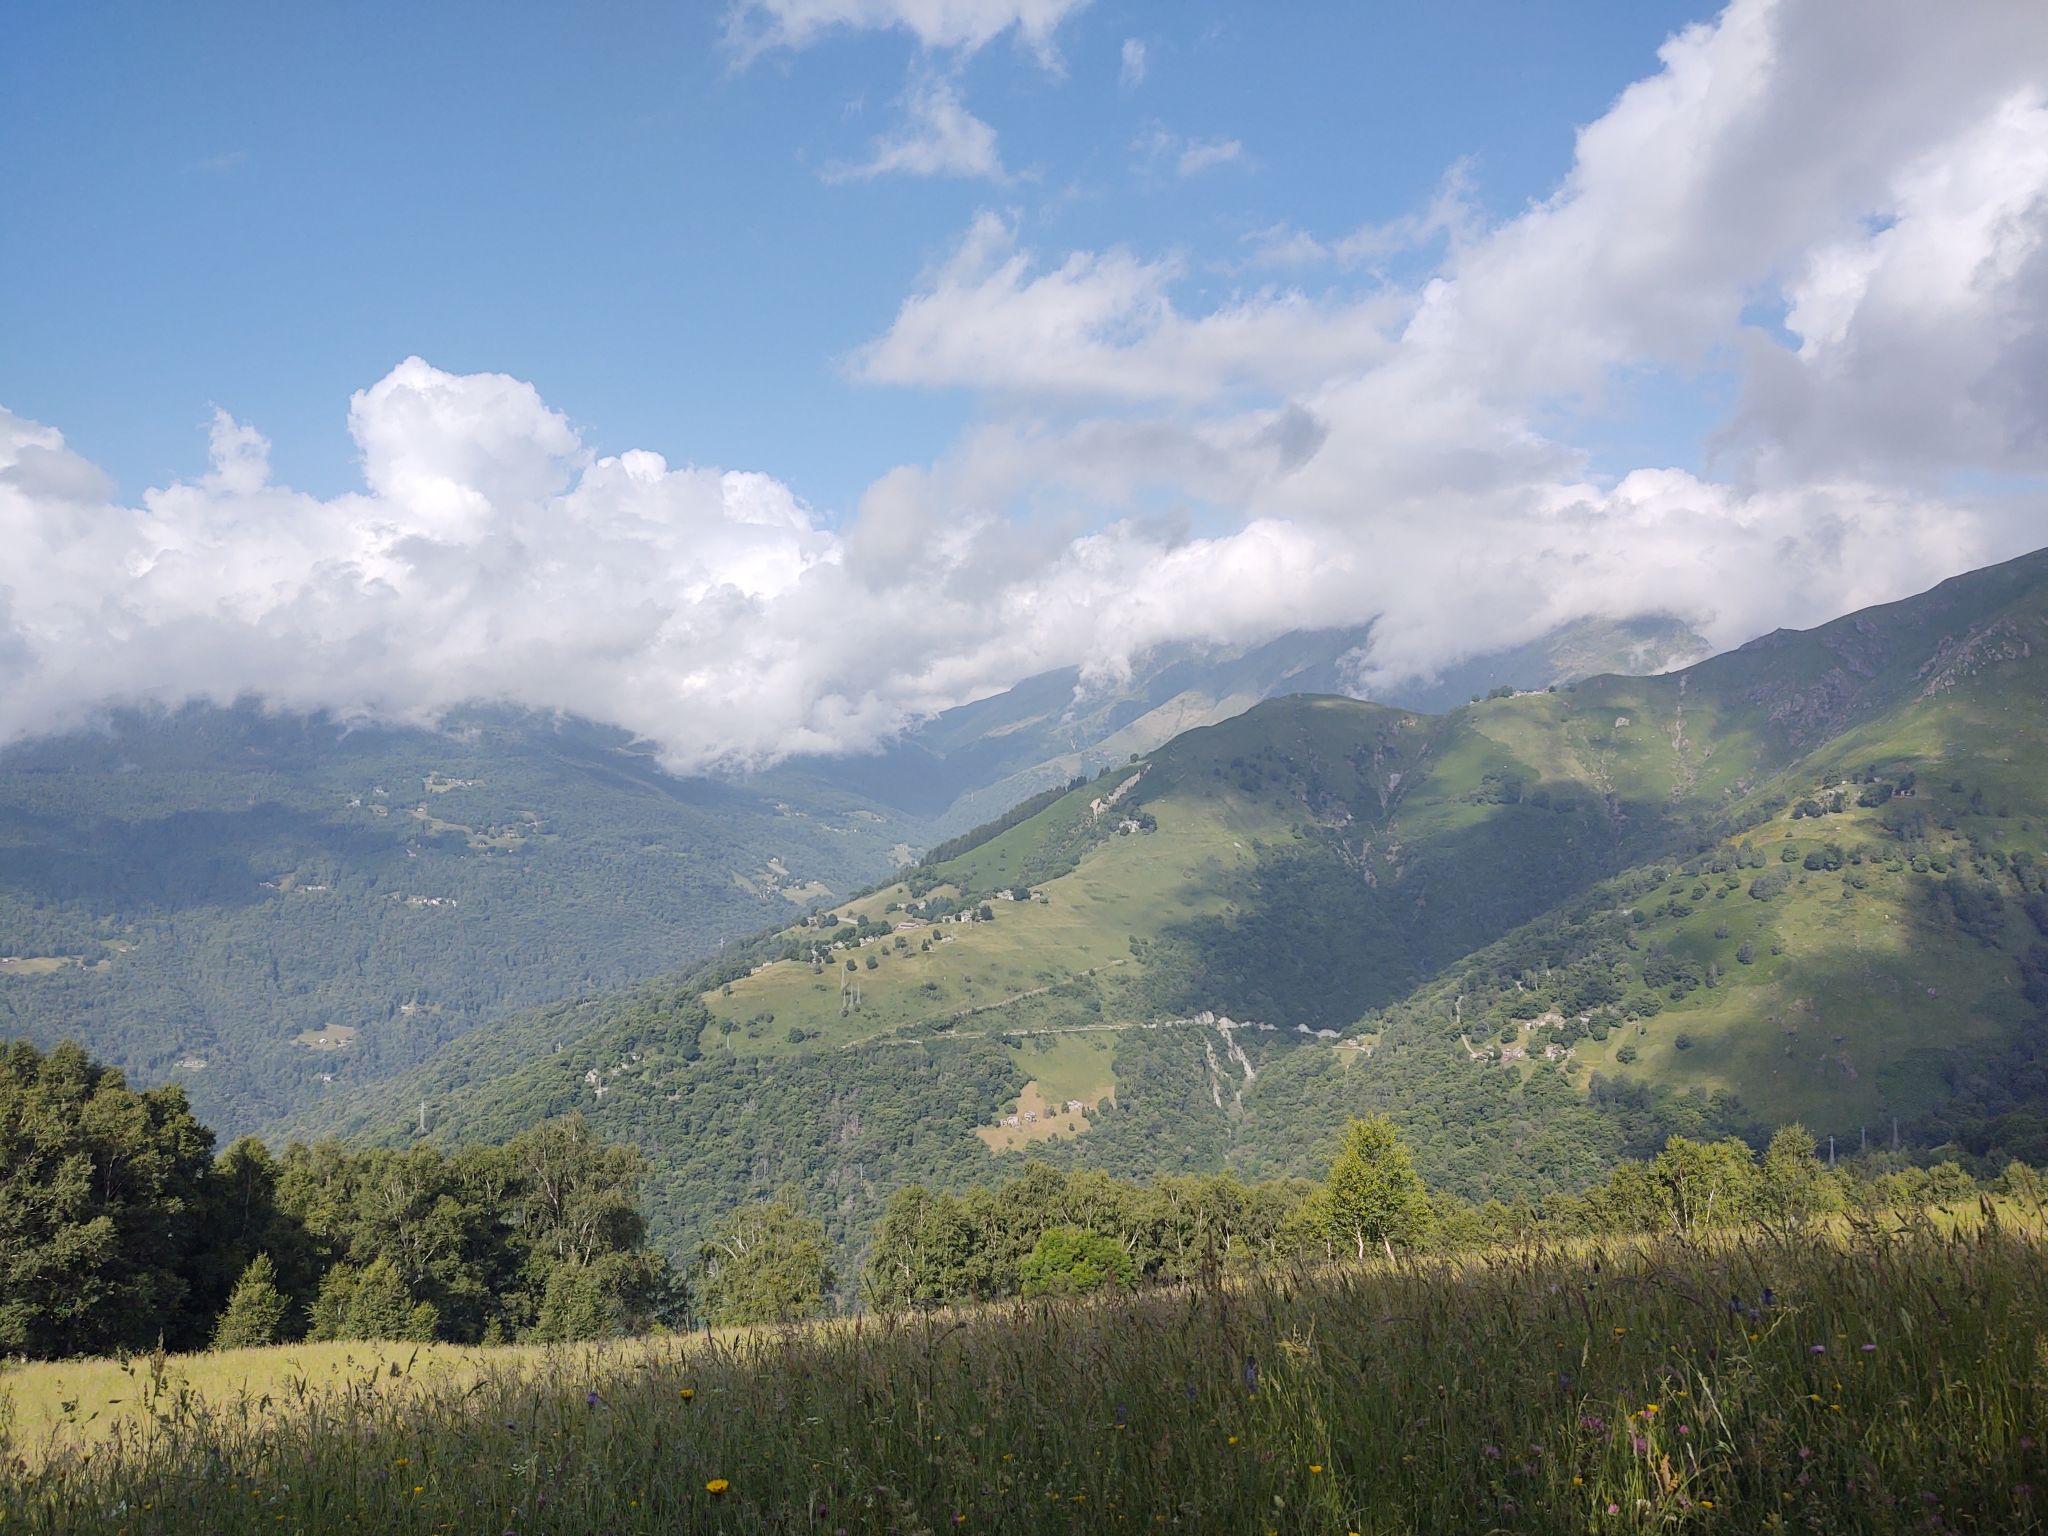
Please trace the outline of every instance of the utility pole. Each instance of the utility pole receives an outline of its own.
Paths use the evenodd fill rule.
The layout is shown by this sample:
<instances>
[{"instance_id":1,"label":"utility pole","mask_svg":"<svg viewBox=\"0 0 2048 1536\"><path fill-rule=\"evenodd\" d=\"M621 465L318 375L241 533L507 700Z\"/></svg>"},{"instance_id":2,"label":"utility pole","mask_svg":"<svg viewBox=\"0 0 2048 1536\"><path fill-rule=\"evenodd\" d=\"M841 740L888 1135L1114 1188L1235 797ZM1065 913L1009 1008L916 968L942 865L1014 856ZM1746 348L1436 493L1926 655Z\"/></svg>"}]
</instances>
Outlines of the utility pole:
<instances>
[{"instance_id":1,"label":"utility pole","mask_svg":"<svg viewBox=\"0 0 2048 1536\"><path fill-rule=\"evenodd\" d=\"M427 1129L427 1101L421 1101L419 1105L419 1115L418 1128L419 1134L424 1135Z\"/></svg>"}]
</instances>

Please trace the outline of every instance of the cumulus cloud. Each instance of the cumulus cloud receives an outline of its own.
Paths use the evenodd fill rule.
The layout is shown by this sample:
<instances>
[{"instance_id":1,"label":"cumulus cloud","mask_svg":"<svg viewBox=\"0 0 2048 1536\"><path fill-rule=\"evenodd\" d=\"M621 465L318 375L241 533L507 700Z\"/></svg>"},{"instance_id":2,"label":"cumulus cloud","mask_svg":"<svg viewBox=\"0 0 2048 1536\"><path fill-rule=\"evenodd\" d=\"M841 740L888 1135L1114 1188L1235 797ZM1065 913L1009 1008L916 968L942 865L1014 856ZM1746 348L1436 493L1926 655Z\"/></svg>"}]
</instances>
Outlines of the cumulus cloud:
<instances>
[{"instance_id":1,"label":"cumulus cloud","mask_svg":"<svg viewBox=\"0 0 2048 1536\"><path fill-rule=\"evenodd\" d=\"M1495 226L1482 224L1459 166L1418 213L1328 243L1284 229L1268 242L1276 261L1374 268L1382 255L1442 245L1440 261L1410 288L1297 285L1201 307L1185 299L1197 276L1183 260L1113 249L1044 257L1017 249L1013 227L984 217L857 361L864 377L1025 396L1047 484L1070 483L1078 443L1104 485L1143 478L1102 463L1105 446L1202 467L1189 498L1238 489L1237 516L1284 522L1330 548L1366 551L1352 587L1356 615L1378 618L1366 682L1426 671L1579 615L1674 611L1723 644L1779 623L1808 623L2048 541L2041 378L2048 353L2047 9L2000 6L1936 15L1901 0L1873 7L1830 0L1736 0L1722 16L1671 38L1660 66L1579 133L1574 165L1552 196ZM1708 448L1715 475L1660 466L1598 472L1572 430L1644 375L1729 374L1742 404ZM1221 416L1261 390L1314 426L1314 450L1280 475L1240 448L1220 462ZM1103 396L1159 408L1144 420L1074 415ZM1307 315L1351 318L1348 339L1328 325L1289 327Z\"/></svg>"},{"instance_id":2,"label":"cumulus cloud","mask_svg":"<svg viewBox=\"0 0 2048 1536\"><path fill-rule=\"evenodd\" d=\"M867 159L854 165L828 167L825 179L836 181L865 180L888 174L980 178L1000 182L1007 179L998 153L996 131L966 108L955 83L943 77L914 82L904 98L905 121L899 128L875 140Z\"/></svg>"},{"instance_id":3,"label":"cumulus cloud","mask_svg":"<svg viewBox=\"0 0 2048 1536\"><path fill-rule=\"evenodd\" d=\"M837 30L896 30L909 33L925 49L973 53L1014 29L1020 41L1050 67L1057 64L1054 36L1062 22L1088 0L737 0L728 13L728 37L746 58L776 48L801 49Z\"/></svg>"},{"instance_id":4,"label":"cumulus cloud","mask_svg":"<svg viewBox=\"0 0 2048 1536\"><path fill-rule=\"evenodd\" d=\"M102 701L264 696L281 706L420 719L476 697L587 714L642 732L684 769L870 746L911 720L1058 664L1110 679L1151 645L1190 639L1248 642L1300 626L1375 621L1359 684L1368 691L1589 615L1678 614L1720 645L1908 593L1944 575L2048 542L2048 434L2040 388L2048 341L2048 7L1929 8L1903 0L1736 0L1720 18L1670 39L1654 72L1580 132L1573 166L1551 197L1488 227L1453 178L1414 219L1306 250L1296 283L1212 296L1185 254L1025 249L1016 218L983 213L847 366L865 382L977 391L977 421L945 455L884 474L843 521L820 517L772 476L672 465L650 451L598 457L528 383L404 362L349 402L363 488L322 500L275 483L261 434L227 415L213 422L209 471L128 504L53 429L0 412L0 740L80 720ZM1692 466L1602 464L1574 438L1643 373L1725 375L1738 401L1708 457ZM803 30L889 15L933 47L964 47L1073 9L793 1L765 11ZM1425 275L1396 286L1374 267L1390 248L1436 252Z\"/></svg>"},{"instance_id":5,"label":"cumulus cloud","mask_svg":"<svg viewBox=\"0 0 2048 1536\"><path fill-rule=\"evenodd\" d=\"M1240 386L1294 387L1356 367L1385 352L1405 306L1373 297L1326 304L1295 290L1261 290L1196 316L1182 312L1170 292L1186 270L1179 258L1142 259L1126 251L1075 254L1043 271L1016 243L1014 224L997 213L979 215L955 251L901 307L890 329L851 360L855 376L874 382L1107 396L1203 399Z\"/></svg>"}]
</instances>

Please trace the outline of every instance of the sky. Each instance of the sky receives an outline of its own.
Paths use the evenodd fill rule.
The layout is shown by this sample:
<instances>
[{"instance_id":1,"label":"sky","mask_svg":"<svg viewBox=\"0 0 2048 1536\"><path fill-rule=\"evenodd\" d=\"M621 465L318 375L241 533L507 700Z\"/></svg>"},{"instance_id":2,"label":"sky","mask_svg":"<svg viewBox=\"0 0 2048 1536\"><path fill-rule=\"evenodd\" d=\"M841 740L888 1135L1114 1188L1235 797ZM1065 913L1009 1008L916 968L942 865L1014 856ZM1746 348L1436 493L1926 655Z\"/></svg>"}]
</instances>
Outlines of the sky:
<instances>
[{"instance_id":1,"label":"sky","mask_svg":"<svg viewBox=\"0 0 2048 1536\"><path fill-rule=\"evenodd\" d=\"M1737 0L1725 8L1654 3L1236 4L1215 0L760 0L307 8L201 3L14 7L0 61L0 741L87 723L106 704L261 696L279 707L418 721L477 697L594 716L646 735L681 770L871 748L925 715L1059 665L1099 684L1163 642L1247 643L1304 625L1374 623L1357 682L1368 693L1587 616L1678 615L1719 646L1893 597L2048 542L2048 8L2018 0Z\"/></svg>"}]
</instances>

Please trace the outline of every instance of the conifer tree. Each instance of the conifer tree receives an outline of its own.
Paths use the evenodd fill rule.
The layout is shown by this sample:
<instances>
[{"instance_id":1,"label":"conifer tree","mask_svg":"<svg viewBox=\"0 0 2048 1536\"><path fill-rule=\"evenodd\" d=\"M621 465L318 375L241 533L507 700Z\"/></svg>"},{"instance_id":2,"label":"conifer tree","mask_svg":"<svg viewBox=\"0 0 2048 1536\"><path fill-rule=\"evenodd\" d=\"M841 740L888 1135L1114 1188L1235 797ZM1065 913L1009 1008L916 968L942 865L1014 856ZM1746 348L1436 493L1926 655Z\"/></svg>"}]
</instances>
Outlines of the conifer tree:
<instances>
[{"instance_id":1,"label":"conifer tree","mask_svg":"<svg viewBox=\"0 0 2048 1536\"><path fill-rule=\"evenodd\" d=\"M253 1347L276 1343L289 1303L277 1286L274 1266L267 1254L258 1254L246 1267L235 1286L215 1330L211 1344L217 1349Z\"/></svg>"}]
</instances>

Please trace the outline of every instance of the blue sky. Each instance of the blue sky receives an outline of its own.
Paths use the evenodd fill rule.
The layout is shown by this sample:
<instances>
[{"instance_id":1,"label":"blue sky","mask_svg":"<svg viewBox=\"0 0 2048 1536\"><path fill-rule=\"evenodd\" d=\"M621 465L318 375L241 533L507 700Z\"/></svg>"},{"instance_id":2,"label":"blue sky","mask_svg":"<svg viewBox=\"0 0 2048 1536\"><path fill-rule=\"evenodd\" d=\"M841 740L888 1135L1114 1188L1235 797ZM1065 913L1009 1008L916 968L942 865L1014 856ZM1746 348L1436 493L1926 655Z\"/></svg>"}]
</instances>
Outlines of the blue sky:
<instances>
[{"instance_id":1,"label":"blue sky","mask_svg":"<svg viewBox=\"0 0 2048 1536\"><path fill-rule=\"evenodd\" d=\"M602 450L652 446L670 458L770 470L827 513L844 511L891 464L934 457L977 408L965 392L852 384L840 359L886 326L902 297L982 207L1016 212L1034 244L1187 253L1190 303L1271 280L1242 268L1248 234L1284 222L1327 236L1414 209L1455 161L1469 160L1476 201L1501 214L1548 193L1570 162L1573 132L1653 64L1657 43L1706 8L1656 3L1295 4L1280 8L1097 1L1060 26L1056 70L1007 36L958 63L964 99L999 135L1011 182L899 176L833 184L821 172L859 159L928 55L904 32L841 32L742 62L714 4L23 6L0 69L0 199L9 210L0 268L0 404L56 425L130 495L205 467L204 423L217 403L269 435L278 476L323 495L359 484L342 404L410 353L455 372L502 371L530 380ZM1244 161L1183 179L1133 147L1151 131L1243 145ZM1680 463L1692 453L1661 407L1644 431ZM1120 84L1123 44L1135 37L1146 51L1144 80Z\"/></svg>"},{"instance_id":2,"label":"blue sky","mask_svg":"<svg viewBox=\"0 0 2048 1536\"><path fill-rule=\"evenodd\" d=\"M2048 540L2048 6L1865 0L1394 5L1103 0L748 0L527 4L13 6L0 82L0 740L88 721L104 705L260 696L279 706L422 720L474 698L589 715L642 732L680 769L872 748L922 717L1059 666L1103 687L1162 644L1248 645L1298 627L1371 624L1352 679L1361 695L1590 618L1676 617L1718 647L1897 597Z\"/></svg>"}]
</instances>

